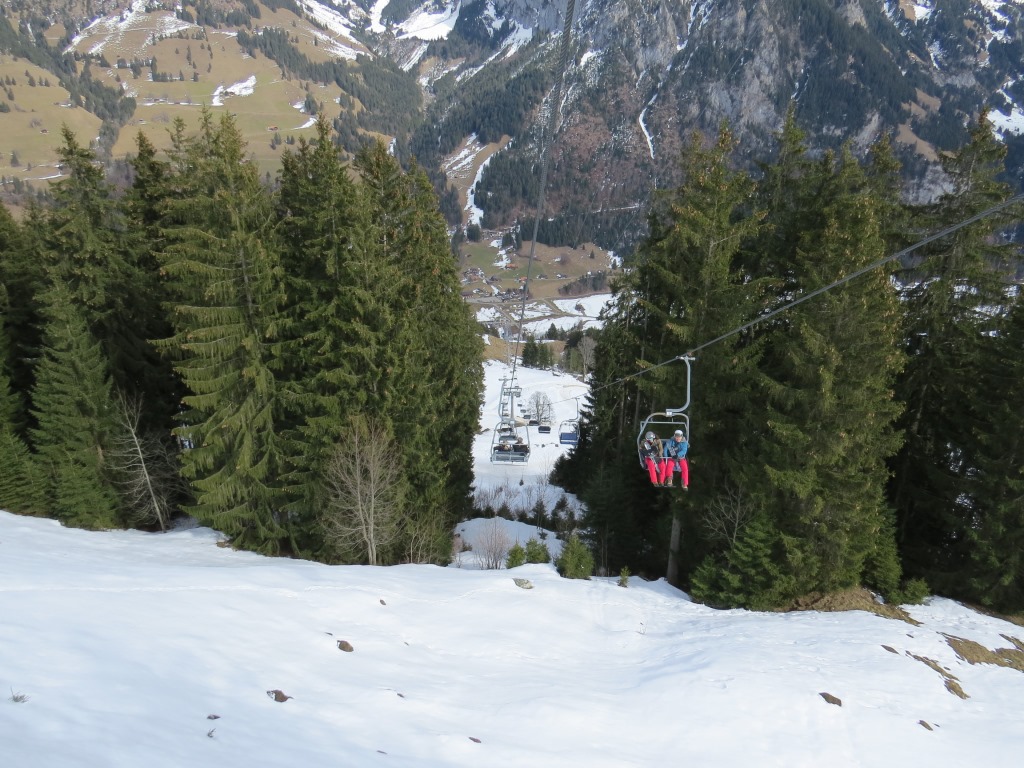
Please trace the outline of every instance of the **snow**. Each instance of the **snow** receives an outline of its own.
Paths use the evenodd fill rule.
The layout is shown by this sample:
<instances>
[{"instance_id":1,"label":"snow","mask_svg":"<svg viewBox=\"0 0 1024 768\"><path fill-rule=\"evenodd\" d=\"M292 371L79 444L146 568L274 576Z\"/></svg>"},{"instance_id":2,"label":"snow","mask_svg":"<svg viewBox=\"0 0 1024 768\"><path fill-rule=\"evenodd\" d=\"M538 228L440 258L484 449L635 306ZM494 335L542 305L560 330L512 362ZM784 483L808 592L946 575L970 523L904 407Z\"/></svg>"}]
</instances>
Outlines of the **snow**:
<instances>
[{"instance_id":1,"label":"snow","mask_svg":"<svg viewBox=\"0 0 1024 768\"><path fill-rule=\"evenodd\" d=\"M456 178L467 178L480 153L487 148L480 143L476 134L472 134L467 138L463 148L445 160L443 164L443 169L449 179ZM488 157L483 160L477 169L473 180L467 187L467 202L464 210L468 211L468 223L479 225L484 212L475 204L475 189L491 159L495 153L491 153Z\"/></svg>"},{"instance_id":2,"label":"snow","mask_svg":"<svg viewBox=\"0 0 1024 768\"><path fill-rule=\"evenodd\" d=\"M465 209L468 213L468 220L470 224L480 225L483 215L483 210L476 205L475 198L475 192L477 185L481 180L485 170L496 153L491 153L484 161L480 163L473 181L467 190L467 202Z\"/></svg>"},{"instance_id":3,"label":"snow","mask_svg":"<svg viewBox=\"0 0 1024 768\"><path fill-rule=\"evenodd\" d=\"M605 293L573 298L554 300L554 304L563 312L582 316L593 319L597 319L602 311L608 304L611 299L611 294ZM583 308L582 313L575 308L580 304Z\"/></svg>"},{"instance_id":4,"label":"snow","mask_svg":"<svg viewBox=\"0 0 1024 768\"><path fill-rule=\"evenodd\" d=\"M211 106L223 106L223 98L230 96L248 96L253 94L256 86L256 76L252 75L245 80L226 87L224 86L218 86L214 91L211 98Z\"/></svg>"},{"instance_id":5,"label":"snow","mask_svg":"<svg viewBox=\"0 0 1024 768\"><path fill-rule=\"evenodd\" d=\"M646 141L651 159L655 159L655 151L652 137L645 123L645 115L649 107L653 104L656 99L656 94L648 103L640 113L638 118L638 122Z\"/></svg>"},{"instance_id":6,"label":"snow","mask_svg":"<svg viewBox=\"0 0 1024 768\"><path fill-rule=\"evenodd\" d=\"M609 293L566 299L557 299L550 301L562 316L554 317L550 316L550 310L542 303L529 304L524 316L530 318L539 318L523 324L524 332L532 334L536 337L542 337L553 324L556 329L567 331L579 326L583 328L602 328L603 324L600 314L611 298ZM576 309L579 305L583 310Z\"/></svg>"},{"instance_id":7,"label":"snow","mask_svg":"<svg viewBox=\"0 0 1024 768\"><path fill-rule=\"evenodd\" d=\"M523 27L516 24L510 35L502 42L502 58L509 58L520 49L532 41L533 37L533 28ZM583 61L586 61L587 56L586 54Z\"/></svg>"},{"instance_id":8,"label":"snow","mask_svg":"<svg viewBox=\"0 0 1024 768\"><path fill-rule=\"evenodd\" d=\"M333 567L295 560L266 558L215 546L219 536L206 528L159 534L66 530L54 521L0 513L0 688L5 692L0 735L5 764L55 768L101 765L110 768L239 768L250 766L584 766L903 766L1008 768L1018 765L1024 730L1019 714L1024 678L1016 669L964 662L950 647L946 633L993 648L1009 648L1022 629L941 598L908 610L920 627L862 612L778 614L711 610L664 583L632 577L624 590L614 578L563 580L550 565L526 565L511 571L474 569L491 532L531 537L537 530L522 523L467 521L458 531L473 547L462 566ZM957 678L968 699L949 693L942 675L920 659L930 659ZM518 588L512 577L527 579L533 589ZM836 696L843 706L828 704L820 693ZM274 690L292 698L277 703Z\"/></svg>"},{"instance_id":9,"label":"snow","mask_svg":"<svg viewBox=\"0 0 1024 768\"><path fill-rule=\"evenodd\" d=\"M478 309L475 316L477 321L484 324L491 323L500 322L503 316L496 307L489 306L487 307L482 307Z\"/></svg>"},{"instance_id":10,"label":"snow","mask_svg":"<svg viewBox=\"0 0 1024 768\"><path fill-rule=\"evenodd\" d=\"M965 638L992 650L1021 646L1024 629L939 597L906 609L917 625L860 611L773 613L709 609L663 581L630 577L624 589L616 576L567 581L549 564L482 570L489 547L543 537L554 553L560 544L549 531L499 518L462 521L454 531L471 549L456 556L452 565L338 566L231 551L209 528L183 528L162 534L133 531L89 532L0 511L0 751L4 764L45 768L242 768L285 765L306 768L382 765L423 768L506 766L641 768L660 766L889 768L902 766L1016 768L1024 745L1024 674L1010 667L969 663L953 649L950 638ZM474 442L477 497L526 507L542 499L549 508L563 493L545 479L553 461L565 451L554 438L530 434L533 452L528 466L491 465L487 459L505 364L486 364L481 433ZM549 394L558 419L571 417L587 386L566 375L517 367L524 402L534 391ZM953 677L968 698L956 696L946 686Z\"/></svg>"},{"instance_id":11,"label":"snow","mask_svg":"<svg viewBox=\"0 0 1024 768\"><path fill-rule=\"evenodd\" d=\"M477 501L488 500L496 493L513 492L520 495L531 494L531 498L520 503L510 499L509 505L514 511L518 505L528 511L538 498L543 499L549 511L563 494L563 490L546 482L557 459L568 451L570 446L559 444L558 428L562 421L578 418L577 398L584 398L589 387L568 374L516 366L515 381L522 389L522 397L516 400L516 417L529 410L533 394L547 395L552 406L551 433L545 435L537 432L537 427L529 427L530 458L527 464L490 463L490 456L495 430L501 419L499 409L502 379L511 377L511 368L500 361L488 361L485 365L485 391L481 409L481 433L476 436L473 448ZM496 509L501 503L491 505ZM521 479L525 485L518 486Z\"/></svg>"},{"instance_id":12,"label":"snow","mask_svg":"<svg viewBox=\"0 0 1024 768\"><path fill-rule=\"evenodd\" d=\"M357 42L352 32L349 20L335 9L314 0L298 0L298 4L309 16L328 30L353 42Z\"/></svg>"},{"instance_id":13,"label":"snow","mask_svg":"<svg viewBox=\"0 0 1024 768\"><path fill-rule=\"evenodd\" d=\"M999 138L1008 133L1015 134L1020 134L1024 133L1024 110L1015 104L1013 104L1009 114L1007 115L998 110L994 109L988 112L988 118L992 122L994 131ZM1001 93L1009 98L1004 89Z\"/></svg>"},{"instance_id":14,"label":"snow","mask_svg":"<svg viewBox=\"0 0 1024 768\"><path fill-rule=\"evenodd\" d=\"M390 4L391 0L376 0L370 10L370 17L371 21L370 30L376 33L382 33L386 31L386 27L381 23L381 19L384 9Z\"/></svg>"},{"instance_id":15,"label":"snow","mask_svg":"<svg viewBox=\"0 0 1024 768\"><path fill-rule=\"evenodd\" d=\"M398 25L400 32L398 39L406 39L411 38L428 41L442 39L447 39L448 35L453 29L461 10L461 0L449 1L440 4L440 9L432 12L425 7L421 7L412 13L407 20Z\"/></svg>"},{"instance_id":16,"label":"snow","mask_svg":"<svg viewBox=\"0 0 1024 768\"><path fill-rule=\"evenodd\" d=\"M913 4L913 9L914 15L913 20L918 21L923 21L928 19L931 15L934 9L934 6L932 2L925 3L923 2L917 2Z\"/></svg>"}]
</instances>

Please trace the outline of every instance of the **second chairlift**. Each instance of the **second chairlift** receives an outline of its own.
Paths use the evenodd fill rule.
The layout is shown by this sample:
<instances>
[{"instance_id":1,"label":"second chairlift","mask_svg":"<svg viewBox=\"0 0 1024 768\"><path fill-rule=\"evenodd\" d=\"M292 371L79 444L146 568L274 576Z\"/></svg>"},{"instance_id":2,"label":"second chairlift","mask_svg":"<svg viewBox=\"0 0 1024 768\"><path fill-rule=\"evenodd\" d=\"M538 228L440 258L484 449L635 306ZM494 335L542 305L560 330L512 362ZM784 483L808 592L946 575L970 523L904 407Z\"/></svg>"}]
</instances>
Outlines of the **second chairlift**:
<instances>
[{"instance_id":1,"label":"second chairlift","mask_svg":"<svg viewBox=\"0 0 1024 768\"><path fill-rule=\"evenodd\" d=\"M521 395L522 390L513 380L507 382L503 380L500 396L499 409L500 421L495 427L491 446L490 459L492 463L528 463L530 453L529 432L526 427L517 424L514 414L515 399Z\"/></svg>"},{"instance_id":2,"label":"second chairlift","mask_svg":"<svg viewBox=\"0 0 1024 768\"><path fill-rule=\"evenodd\" d=\"M562 421L559 427L559 443L563 445L570 445L574 446L578 444L579 436L579 398L574 398L576 406L576 416L571 419L567 419Z\"/></svg>"}]
</instances>

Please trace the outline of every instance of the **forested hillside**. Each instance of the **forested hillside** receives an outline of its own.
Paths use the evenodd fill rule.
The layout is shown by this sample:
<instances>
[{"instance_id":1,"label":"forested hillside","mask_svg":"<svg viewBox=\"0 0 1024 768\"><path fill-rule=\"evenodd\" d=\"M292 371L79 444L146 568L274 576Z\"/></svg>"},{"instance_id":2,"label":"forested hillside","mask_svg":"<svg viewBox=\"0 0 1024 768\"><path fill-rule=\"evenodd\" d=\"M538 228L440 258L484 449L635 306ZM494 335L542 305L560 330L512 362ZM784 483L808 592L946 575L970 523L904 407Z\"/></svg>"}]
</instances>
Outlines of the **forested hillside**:
<instances>
[{"instance_id":1,"label":"forested hillside","mask_svg":"<svg viewBox=\"0 0 1024 768\"><path fill-rule=\"evenodd\" d=\"M913 207L900 203L899 167L884 140L861 162L846 150L814 159L792 118L777 137L775 157L757 180L735 166L736 139L726 127L712 145L695 136L681 158L682 185L660 195L634 269L618 284L614 311L601 335L587 424L576 452L556 470L555 479L586 500L596 550L611 573L624 566L671 574L698 599L714 604L764 608L788 605L801 596L865 584L893 600L913 599L926 588L1013 612L1024 609L1024 571L1019 556L1024 539L1024 334L1024 298L1018 281L1022 253L1004 237L1024 212L1018 203L760 323L771 312L950 225L1012 198L1012 191L1000 178L1006 153L984 118L972 128L970 142L941 161L954 186L931 206ZM637 466L637 424L646 414L684 405L687 395L686 369L673 359L725 335L695 356L693 379L690 490L682 494L652 487Z\"/></svg>"},{"instance_id":2,"label":"forested hillside","mask_svg":"<svg viewBox=\"0 0 1024 768\"><path fill-rule=\"evenodd\" d=\"M89 151L68 131L61 152L70 174L55 185L53 206L32 209L22 224L0 210L0 281L4 322L0 339L0 507L21 513L53 515L68 525L96 528L136 525L164 527L180 509L230 536L236 547L336 561L362 560L351 548L354 532L329 535L331 511L356 509L374 525L374 504L401 510L401 524L372 557L375 562L444 560L450 549L450 524L466 509L472 473L470 447L477 420L482 354L474 323L461 299L445 225L423 172L402 170L381 144L365 148L351 166L342 161L325 118L317 124L317 139L286 151L279 185L273 193L264 184L230 115L216 121L206 112L200 131L190 135L177 123L172 151L164 158L140 134L129 187L112 189Z\"/></svg>"},{"instance_id":3,"label":"forested hillside","mask_svg":"<svg viewBox=\"0 0 1024 768\"><path fill-rule=\"evenodd\" d=\"M465 237L520 245L549 168L537 241L562 245L594 242L627 266L598 347L593 396L579 448L555 478L587 502L591 542L603 569L663 574L713 605L786 606L808 594L864 583L889 597L912 599L926 588L1012 610L1024 609L1024 414L1020 204L776 316L779 308L1024 189L1024 46L1021 0L808 0L665 3L649 0L589 0L578 5L571 35L558 37L569 6L538 0L374 3L306 0L5 1L0 22L0 154L10 165L0 184L14 210L0 209L0 507L88 527L163 526L181 509L229 535L238 547L338 562L443 561L453 520L469 508L482 353L449 250ZM694 368L692 491L677 497L650 488L637 467L635 427L647 413L682 404L681 368L661 363L741 326L699 355ZM381 549L353 549L359 531L330 525L324 510L368 513ZM600 289L607 275L597 270L562 286L565 291ZM523 363L544 365L535 339Z\"/></svg>"}]
</instances>

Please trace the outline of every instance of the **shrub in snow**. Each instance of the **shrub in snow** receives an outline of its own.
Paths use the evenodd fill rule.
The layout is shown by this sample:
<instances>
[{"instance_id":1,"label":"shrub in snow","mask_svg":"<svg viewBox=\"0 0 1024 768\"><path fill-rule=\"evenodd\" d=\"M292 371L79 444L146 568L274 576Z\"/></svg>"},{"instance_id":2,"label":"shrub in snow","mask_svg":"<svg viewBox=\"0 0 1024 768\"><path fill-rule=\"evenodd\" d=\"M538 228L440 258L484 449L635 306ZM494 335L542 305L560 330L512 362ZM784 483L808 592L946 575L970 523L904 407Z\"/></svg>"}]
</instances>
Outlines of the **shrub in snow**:
<instances>
[{"instance_id":1,"label":"shrub in snow","mask_svg":"<svg viewBox=\"0 0 1024 768\"><path fill-rule=\"evenodd\" d=\"M534 505L531 510L529 521L538 526L544 526L547 521L547 511L543 500L538 500Z\"/></svg>"},{"instance_id":2,"label":"shrub in snow","mask_svg":"<svg viewBox=\"0 0 1024 768\"><path fill-rule=\"evenodd\" d=\"M623 566L620 572L618 583L619 586L624 588L628 587L628 583L630 574L629 567Z\"/></svg>"},{"instance_id":3,"label":"shrub in snow","mask_svg":"<svg viewBox=\"0 0 1024 768\"><path fill-rule=\"evenodd\" d=\"M527 560L526 551L518 542L510 548L506 560L506 568L511 569L525 564Z\"/></svg>"},{"instance_id":4,"label":"shrub in snow","mask_svg":"<svg viewBox=\"0 0 1024 768\"><path fill-rule=\"evenodd\" d=\"M546 544L535 539L531 539L526 543L525 554L526 562L533 564L540 563L549 563L551 559L550 553Z\"/></svg>"},{"instance_id":5,"label":"shrub in snow","mask_svg":"<svg viewBox=\"0 0 1024 768\"><path fill-rule=\"evenodd\" d=\"M557 570L563 577L573 579L590 579L594 569L594 557L583 542L575 534L570 537L556 563Z\"/></svg>"}]
</instances>

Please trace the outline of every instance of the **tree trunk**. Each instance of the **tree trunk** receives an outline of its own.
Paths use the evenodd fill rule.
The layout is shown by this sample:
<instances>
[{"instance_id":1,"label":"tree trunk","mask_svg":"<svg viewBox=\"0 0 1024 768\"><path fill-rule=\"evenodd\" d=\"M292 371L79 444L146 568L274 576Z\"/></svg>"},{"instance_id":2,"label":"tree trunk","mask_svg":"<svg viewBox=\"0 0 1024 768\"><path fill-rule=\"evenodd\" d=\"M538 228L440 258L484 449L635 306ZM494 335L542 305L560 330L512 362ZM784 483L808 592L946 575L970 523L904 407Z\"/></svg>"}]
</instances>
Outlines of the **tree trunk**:
<instances>
[{"instance_id":1,"label":"tree trunk","mask_svg":"<svg viewBox=\"0 0 1024 768\"><path fill-rule=\"evenodd\" d=\"M678 554L681 537L681 522L678 514L673 514L666 574L666 579L672 586L678 586Z\"/></svg>"}]
</instances>

